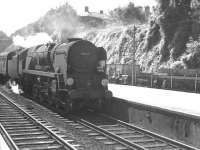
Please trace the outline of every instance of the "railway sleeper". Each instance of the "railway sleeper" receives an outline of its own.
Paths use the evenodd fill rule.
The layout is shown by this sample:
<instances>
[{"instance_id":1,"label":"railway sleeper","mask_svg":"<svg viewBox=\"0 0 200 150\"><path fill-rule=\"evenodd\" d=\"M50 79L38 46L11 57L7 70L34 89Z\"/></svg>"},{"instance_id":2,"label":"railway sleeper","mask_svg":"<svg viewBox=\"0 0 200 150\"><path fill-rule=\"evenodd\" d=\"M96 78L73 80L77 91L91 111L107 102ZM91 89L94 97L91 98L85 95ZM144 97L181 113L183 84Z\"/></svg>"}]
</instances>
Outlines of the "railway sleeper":
<instances>
[{"instance_id":1,"label":"railway sleeper","mask_svg":"<svg viewBox=\"0 0 200 150\"><path fill-rule=\"evenodd\" d=\"M121 135L121 137L126 139L133 138L144 138L146 136L144 135L139 135L141 134L137 135L133 135L129 134L127 135L128 134L124 135Z\"/></svg>"},{"instance_id":2,"label":"railway sleeper","mask_svg":"<svg viewBox=\"0 0 200 150\"><path fill-rule=\"evenodd\" d=\"M24 137L12 137L13 140L17 142L18 141L31 140L38 139L42 139L51 138L47 135L38 135L38 136Z\"/></svg>"},{"instance_id":3,"label":"railway sleeper","mask_svg":"<svg viewBox=\"0 0 200 150\"><path fill-rule=\"evenodd\" d=\"M145 144L139 144L142 146L146 148L159 148L166 147L169 146L165 143L159 143L155 144L149 143L150 144L143 143Z\"/></svg>"},{"instance_id":4,"label":"railway sleeper","mask_svg":"<svg viewBox=\"0 0 200 150\"><path fill-rule=\"evenodd\" d=\"M22 126L24 127L20 126L18 127L9 127L5 128L7 131L12 130L10 131L15 130L24 130L22 129L26 130L24 129L30 130L28 129L32 130L30 129L35 129L39 127L33 126L24 126L26 127Z\"/></svg>"},{"instance_id":5,"label":"railway sleeper","mask_svg":"<svg viewBox=\"0 0 200 150\"><path fill-rule=\"evenodd\" d=\"M14 133L29 133L34 132L43 131L41 129L37 128L35 129L27 129L13 130L7 130L9 134Z\"/></svg>"},{"instance_id":6,"label":"railway sleeper","mask_svg":"<svg viewBox=\"0 0 200 150\"><path fill-rule=\"evenodd\" d=\"M8 120L19 119L23 119L21 118L26 119L28 119L26 117L16 116L0 116L0 120L6 119Z\"/></svg>"},{"instance_id":7,"label":"railway sleeper","mask_svg":"<svg viewBox=\"0 0 200 150\"><path fill-rule=\"evenodd\" d=\"M82 132L92 132L92 130L90 129L83 129Z\"/></svg>"},{"instance_id":8,"label":"railway sleeper","mask_svg":"<svg viewBox=\"0 0 200 150\"><path fill-rule=\"evenodd\" d=\"M20 119L0 119L1 123L2 122L15 123L23 121L24 122L28 120L23 118L22 118Z\"/></svg>"},{"instance_id":9,"label":"railway sleeper","mask_svg":"<svg viewBox=\"0 0 200 150\"><path fill-rule=\"evenodd\" d=\"M105 130L114 132L117 131L121 131L126 130L127 132L127 129L122 127L115 127L117 128L113 128L105 129Z\"/></svg>"},{"instance_id":10,"label":"railway sleeper","mask_svg":"<svg viewBox=\"0 0 200 150\"><path fill-rule=\"evenodd\" d=\"M39 132L33 132L29 134L25 134L24 132L24 134L18 133L12 133L10 134L12 138L13 137L30 137L39 136L45 134L45 132L43 131Z\"/></svg>"},{"instance_id":11,"label":"railway sleeper","mask_svg":"<svg viewBox=\"0 0 200 150\"><path fill-rule=\"evenodd\" d=\"M94 138L97 140L104 140L109 139L107 137L103 136L98 136Z\"/></svg>"},{"instance_id":12,"label":"railway sleeper","mask_svg":"<svg viewBox=\"0 0 200 150\"><path fill-rule=\"evenodd\" d=\"M22 122L2 122L2 125L5 126L21 126L28 125L32 125L34 124L29 122L29 121L26 121Z\"/></svg>"},{"instance_id":13,"label":"railway sleeper","mask_svg":"<svg viewBox=\"0 0 200 150\"><path fill-rule=\"evenodd\" d=\"M18 117L22 116L22 114L18 112L13 111L11 112L6 111L4 112L1 111L0 114L1 118L2 117L8 116L6 117L18 116Z\"/></svg>"},{"instance_id":14,"label":"railway sleeper","mask_svg":"<svg viewBox=\"0 0 200 150\"><path fill-rule=\"evenodd\" d=\"M98 126L98 127L106 129L106 128L115 127L119 127L119 124L114 124L112 125L102 125Z\"/></svg>"},{"instance_id":15,"label":"railway sleeper","mask_svg":"<svg viewBox=\"0 0 200 150\"><path fill-rule=\"evenodd\" d=\"M38 144L26 145L22 145L18 147L21 149L27 149L25 150L30 149L34 148L32 149L37 150L45 149L43 150L56 149L54 148L61 150L62 147L63 149L63 146L57 143L46 143L42 144Z\"/></svg>"},{"instance_id":16,"label":"railway sleeper","mask_svg":"<svg viewBox=\"0 0 200 150\"><path fill-rule=\"evenodd\" d=\"M135 139L131 140L132 139L128 140L134 143L148 142L154 142L156 140L154 139Z\"/></svg>"},{"instance_id":17,"label":"railway sleeper","mask_svg":"<svg viewBox=\"0 0 200 150\"><path fill-rule=\"evenodd\" d=\"M117 131L111 132L114 134L119 135L126 134L130 134L128 135L136 133L135 131L130 131L124 130L126 131Z\"/></svg>"},{"instance_id":18,"label":"railway sleeper","mask_svg":"<svg viewBox=\"0 0 200 150\"><path fill-rule=\"evenodd\" d=\"M30 149L32 150L65 150L67 149L60 145L52 145L47 148L45 147L36 147ZM21 149L23 150L27 150L26 147L25 149Z\"/></svg>"},{"instance_id":19,"label":"railway sleeper","mask_svg":"<svg viewBox=\"0 0 200 150\"><path fill-rule=\"evenodd\" d=\"M101 140L102 143L106 145L113 145L117 143L116 141L107 139L105 140Z\"/></svg>"},{"instance_id":20,"label":"railway sleeper","mask_svg":"<svg viewBox=\"0 0 200 150\"><path fill-rule=\"evenodd\" d=\"M69 142L74 142L74 140L70 140L69 137L65 136L66 137L62 137L66 142L71 143Z\"/></svg>"},{"instance_id":21,"label":"railway sleeper","mask_svg":"<svg viewBox=\"0 0 200 150\"><path fill-rule=\"evenodd\" d=\"M5 106L1 107L1 111L5 111L6 110L10 111L13 110L13 107L12 107L8 105L9 106Z\"/></svg>"},{"instance_id":22,"label":"railway sleeper","mask_svg":"<svg viewBox=\"0 0 200 150\"><path fill-rule=\"evenodd\" d=\"M20 141L16 142L16 145L19 146L25 146L23 145L27 146L26 145L32 146L37 145L47 144L51 144L55 143L55 140L50 138L48 139L49 138L45 139L37 139L31 140L25 141L27 140L23 141Z\"/></svg>"},{"instance_id":23,"label":"railway sleeper","mask_svg":"<svg viewBox=\"0 0 200 150\"><path fill-rule=\"evenodd\" d=\"M100 134L101 133L93 132L91 133L86 134L89 136L99 136Z\"/></svg>"},{"instance_id":24,"label":"railway sleeper","mask_svg":"<svg viewBox=\"0 0 200 150\"><path fill-rule=\"evenodd\" d=\"M131 150L126 147L120 145L116 145L115 147L114 145L114 150Z\"/></svg>"},{"instance_id":25,"label":"railway sleeper","mask_svg":"<svg viewBox=\"0 0 200 150\"><path fill-rule=\"evenodd\" d=\"M32 127L36 125L29 123L25 124L21 125L23 124L1 124L5 127L3 128L14 128L17 127L15 128L22 127Z\"/></svg>"},{"instance_id":26,"label":"railway sleeper","mask_svg":"<svg viewBox=\"0 0 200 150\"><path fill-rule=\"evenodd\" d=\"M13 117L21 117L23 115L17 112L16 113L14 112L11 113L7 112L3 112L5 113L0 112L0 117L6 117L4 116ZM9 113L9 114L8 115L8 113Z\"/></svg>"}]
</instances>

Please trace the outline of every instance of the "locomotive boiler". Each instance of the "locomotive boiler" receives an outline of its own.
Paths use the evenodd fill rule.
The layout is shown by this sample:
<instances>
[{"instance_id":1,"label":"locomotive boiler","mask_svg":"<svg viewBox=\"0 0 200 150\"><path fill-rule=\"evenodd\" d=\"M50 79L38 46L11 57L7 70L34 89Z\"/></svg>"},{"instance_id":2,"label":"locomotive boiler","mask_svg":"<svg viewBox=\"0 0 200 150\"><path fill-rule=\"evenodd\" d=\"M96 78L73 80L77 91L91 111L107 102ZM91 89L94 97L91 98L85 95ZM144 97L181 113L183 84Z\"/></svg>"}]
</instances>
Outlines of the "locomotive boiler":
<instances>
[{"instance_id":1,"label":"locomotive boiler","mask_svg":"<svg viewBox=\"0 0 200 150\"><path fill-rule=\"evenodd\" d=\"M18 81L22 87L26 95L31 96L36 100L42 102L48 103L56 107L61 107L67 111L72 111L83 108L87 107L91 107L96 109L100 109L105 101L106 102L113 94L107 89L108 82L106 72L106 52L103 48L94 46L95 45L88 41L80 39L68 39L68 43L61 43L59 44L51 43L40 45L33 47L19 50L9 59L12 63L12 74L8 71L0 71L0 73ZM0 57L0 65L6 69L3 70L9 70L10 65L3 65L6 62L1 62L1 55ZM15 74L14 76L13 71Z\"/></svg>"}]
</instances>

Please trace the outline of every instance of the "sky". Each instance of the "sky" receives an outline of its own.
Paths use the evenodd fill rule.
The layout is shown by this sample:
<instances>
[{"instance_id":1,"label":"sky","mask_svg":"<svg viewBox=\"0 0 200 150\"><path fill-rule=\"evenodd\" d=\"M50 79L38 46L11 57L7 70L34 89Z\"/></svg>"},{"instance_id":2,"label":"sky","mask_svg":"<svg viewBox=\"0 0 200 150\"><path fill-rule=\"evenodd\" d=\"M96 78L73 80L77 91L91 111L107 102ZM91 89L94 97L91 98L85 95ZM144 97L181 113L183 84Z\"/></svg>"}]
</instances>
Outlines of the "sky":
<instances>
[{"instance_id":1,"label":"sky","mask_svg":"<svg viewBox=\"0 0 200 150\"><path fill-rule=\"evenodd\" d=\"M24 26L37 20L42 16L49 10L52 8L55 8L67 2L77 11L79 15L83 14L85 6L89 6L89 10L93 12L99 12L99 10L104 10L104 12L108 12L108 11L120 6L122 7L128 4L130 1L135 3L135 5L143 5L141 6L151 5L149 6L155 5L155 0L0 0L0 30L4 31L5 33L9 35L18 29L24 27Z\"/></svg>"}]
</instances>

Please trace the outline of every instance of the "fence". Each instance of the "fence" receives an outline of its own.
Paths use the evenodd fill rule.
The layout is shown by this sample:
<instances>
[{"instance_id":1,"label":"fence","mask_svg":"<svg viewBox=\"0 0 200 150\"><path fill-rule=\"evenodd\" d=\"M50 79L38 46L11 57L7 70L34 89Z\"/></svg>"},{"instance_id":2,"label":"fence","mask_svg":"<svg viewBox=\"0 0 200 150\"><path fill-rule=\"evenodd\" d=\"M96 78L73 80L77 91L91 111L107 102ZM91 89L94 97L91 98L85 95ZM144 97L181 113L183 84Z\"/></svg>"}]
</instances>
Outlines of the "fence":
<instances>
[{"instance_id":1,"label":"fence","mask_svg":"<svg viewBox=\"0 0 200 150\"><path fill-rule=\"evenodd\" d=\"M138 66L133 67L131 64L110 64L108 65L107 66L107 70L108 76L110 83L122 84L127 85L131 85L147 87L163 89L167 89L192 92L200 93L200 71L198 70L162 70L162 73L146 73L142 72ZM132 71L133 72L135 73L133 75ZM134 85L133 82L132 82L134 79Z\"/></svg>"}]
</instances>

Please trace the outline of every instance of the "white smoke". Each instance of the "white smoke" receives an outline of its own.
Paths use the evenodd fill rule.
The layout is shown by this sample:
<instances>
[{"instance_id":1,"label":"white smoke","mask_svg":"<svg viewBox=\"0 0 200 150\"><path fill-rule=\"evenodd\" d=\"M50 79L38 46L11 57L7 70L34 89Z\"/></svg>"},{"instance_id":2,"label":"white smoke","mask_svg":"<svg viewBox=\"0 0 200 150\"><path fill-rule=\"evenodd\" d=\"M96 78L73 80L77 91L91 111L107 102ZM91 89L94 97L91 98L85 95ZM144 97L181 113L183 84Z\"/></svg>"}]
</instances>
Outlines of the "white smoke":
<instances>
[{"instance_id":1,"label":"white smoke","mask_svg":"<svg viewBox=\"0 0 200 150\"><path fill-rule=\"evenodd\" d=\"M14 92L16 94L22 94L23 92L23 90L19 87L19 83L18 85L16 81L12 81L10 80L8 81L8 85L11 89L13 93Z\"/></svg>"},{"instance_id":2,"label":"white smoke","mask_svg":"<svg viewBox=\"0 0 200 150\"><path fill-rule=\"evenodd\" d=\"M44 33L38 33L34 35L31 35L27 37L23 37L19 35L15 36L13 39L14 44L20 46L24 47L28 47L35 46L41 44L45 44L49 42L52 42L53 41L51 37L46 33L42 32Z\"/></svg>"}]
</instances>

